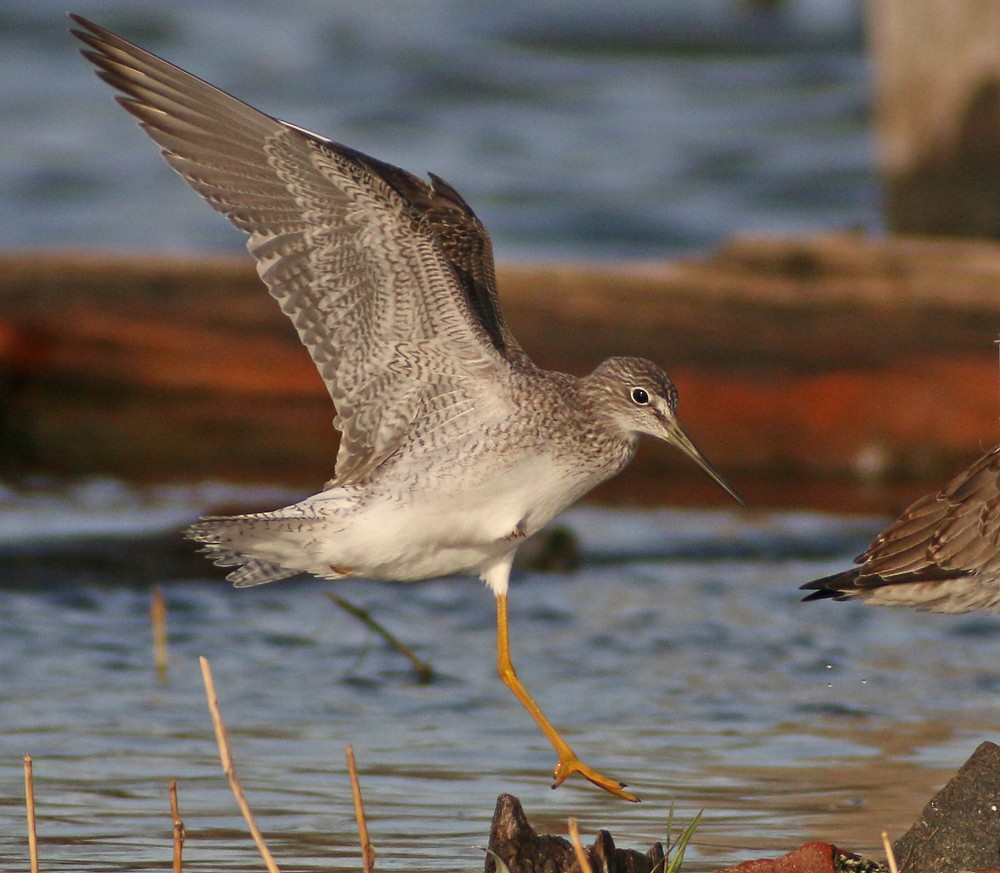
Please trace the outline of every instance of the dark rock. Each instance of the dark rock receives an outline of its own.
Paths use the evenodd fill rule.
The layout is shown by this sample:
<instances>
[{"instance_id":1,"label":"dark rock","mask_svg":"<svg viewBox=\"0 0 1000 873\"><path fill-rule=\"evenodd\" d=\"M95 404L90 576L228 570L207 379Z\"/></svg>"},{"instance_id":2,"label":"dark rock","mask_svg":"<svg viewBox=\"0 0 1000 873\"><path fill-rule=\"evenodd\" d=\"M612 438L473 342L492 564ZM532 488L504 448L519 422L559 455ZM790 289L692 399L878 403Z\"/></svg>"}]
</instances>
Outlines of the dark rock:
<instances>
[{"instance_id":1,"label":"dark rock","mask_svg":"<svg viewBox=\"0 0 1000 873\"><path fill-rule=\"evenodd\" d=\"M561 525L551 525L529 539L520 546L515 556L515 569L542 572L570 572L579 568L581 561L579 540L571 530Z\"/></svg>"},{"instance_id":2,"label":"dark rock","mask_svg":"<svg viewBox=\"0 0 1000 873\"><path fill-rule=\"evenodd\" d=\"M508 794L501 794L498 798L492 823L489 849L505 862L512 873L580 873L572 843L563 837L537 834L528 822L518 798ZM602 829L591 847L585 850L593 869L602 873L650 873L657 868L662 870L664 856L661 843L655 843L646 854L616 848L610 834ZM496 861L488 854L485 866L486 873L496 873Z\"/></svg>"},{"instance_id":3,"label":"dark rock","mask_svg":"<svg viewBox=\"0 0 1000 873\"><path fill-rule=\"evenodd\" d=\"M1000 746L984 741L958 772L925 807L920 817L907 833L892 845L898 866L903 873L956 873L960 871L1000 869Z\"/></svg>"}]
</instances>

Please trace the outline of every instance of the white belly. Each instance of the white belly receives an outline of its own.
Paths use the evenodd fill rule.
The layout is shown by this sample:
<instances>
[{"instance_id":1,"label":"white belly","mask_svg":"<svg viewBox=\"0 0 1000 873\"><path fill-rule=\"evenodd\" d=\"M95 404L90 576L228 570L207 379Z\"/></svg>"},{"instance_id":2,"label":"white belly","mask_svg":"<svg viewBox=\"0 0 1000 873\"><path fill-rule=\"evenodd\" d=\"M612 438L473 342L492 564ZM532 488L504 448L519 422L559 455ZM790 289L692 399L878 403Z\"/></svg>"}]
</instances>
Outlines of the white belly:
<instances>
[{"instance_id":1,"label":"white belly","mask_svg":"<svg viewBox=\"0 0 1000 873\"><path fill-rule=\"evenodd\" d=\"M456 488L452 482L438 489L418 489L379 497L345 488L319 493L287 509L291 513L329 518L329 532L312 538L300 559L310 564L301 568L316 575L330 575L330 568L359 576L381 579L413 580L464 572L476 573L516 547L523 538L536 532L589 487L568 475L557 473L549 461L539 458L484 478L473 487Z\"/></svg>"}]
</instances>

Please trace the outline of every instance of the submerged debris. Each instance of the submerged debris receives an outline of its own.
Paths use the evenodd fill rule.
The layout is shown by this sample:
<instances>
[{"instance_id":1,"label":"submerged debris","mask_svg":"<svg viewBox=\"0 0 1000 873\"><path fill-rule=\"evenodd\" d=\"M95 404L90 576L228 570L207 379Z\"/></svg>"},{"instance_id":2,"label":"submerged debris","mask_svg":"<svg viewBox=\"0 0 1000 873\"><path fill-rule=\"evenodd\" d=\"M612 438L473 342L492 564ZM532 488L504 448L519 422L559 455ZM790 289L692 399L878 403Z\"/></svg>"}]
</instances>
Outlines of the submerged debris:
<instances>
[{"instance_id":1,"label":"submerged debris","mask_svg":"<svg viewBox=\"0 0 1000 873\"><path fill-rule=\"evenodd\" d=\"M510 794L501 794L498 798L492 822L488 854L485 865L485 873L498 873L494 856L499 857L513 873L527 870L560 873L579 870L573 846L569 840L560 836L537 834L528 822L519 800ZM663 868L664 854L662 845L658 841L644 854L628 849L617 849L609 832L601 829L592 846L584 850L593 869L611 873L652 873Z\"/></svg>"}]
</instances>

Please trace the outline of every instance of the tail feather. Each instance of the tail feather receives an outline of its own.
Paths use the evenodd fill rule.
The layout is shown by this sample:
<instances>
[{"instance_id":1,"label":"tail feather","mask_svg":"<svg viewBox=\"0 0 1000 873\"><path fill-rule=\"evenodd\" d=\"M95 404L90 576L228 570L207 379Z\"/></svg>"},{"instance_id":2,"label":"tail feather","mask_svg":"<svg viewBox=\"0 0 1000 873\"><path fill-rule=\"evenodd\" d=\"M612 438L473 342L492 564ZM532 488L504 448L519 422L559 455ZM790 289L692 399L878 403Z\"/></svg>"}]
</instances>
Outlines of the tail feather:
<instances>
[{"instance_id":1,"label":"tail feather","mask_svg":"<svg viewBox=\"0 0 1000 873\"><path fill-rule=\"evenodd\" d=\"M236 568L225 577L237 587L252 587L307 572L335 579L341 575L332 570L328 573L318 573L309 567L309 558L304 547L310 538L304 535L310 527L329 526L325 519L279 516L274 513L261 513L252 515L206 517L187 528L184 536L202 545L201 549L215 565Z\"/></svg>"},{"instance_id":2,"label":"tail feather","mask_svg":"<svg viewBox=\"0 0 1000 873\"><path fill-rule=\"evenodd\" d=\"M255 586L290 577L299 574L301 571L287 569L278 564L255 559L246 559L237 569L227 574L226 579L232 582L235 587L242 588Z\"/></svg>"}]
</instances>

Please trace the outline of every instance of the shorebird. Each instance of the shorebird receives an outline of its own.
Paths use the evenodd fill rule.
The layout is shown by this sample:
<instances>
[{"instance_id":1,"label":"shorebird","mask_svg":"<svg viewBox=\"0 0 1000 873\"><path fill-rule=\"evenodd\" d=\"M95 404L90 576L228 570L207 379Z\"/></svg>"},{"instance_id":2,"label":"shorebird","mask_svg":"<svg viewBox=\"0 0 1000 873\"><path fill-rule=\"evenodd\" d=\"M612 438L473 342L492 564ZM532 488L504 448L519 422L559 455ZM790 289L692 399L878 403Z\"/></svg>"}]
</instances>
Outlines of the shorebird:
<instances>
[{"instance_id":1,"label":"shorebird","mask_svg":"<svg viewBox=\"0 0 1000 873\"><path fill-rule=\"evenodd\" d=\"M943 613L961 613L973 611L1000 611L1000 445L987 452L948 483L941 491L926 495L909 506L855 561L855 568L801 585L801 590L811 590L805 601L829 598L840 600L859 599L871 604L908 606Z\"/></svg>"},{"instance_id":2,"label":"shorebird","mask_svg":"<svg viewBox=\"0 0 1000 873\"><path fill-rule=\"evenodd\" d=\"M276 511L203 519L186 531L218 565L236 568L227 576L238 588L258 585L305 572L327 580L350 576L403 582L459 573L478 574L496 597L498 674L535 720L558 754L553 788L575 772L616 796L635 801L624 785L585 765L553 727L518 678L510 658L507 597L512 558L519 545L600 482L618 473L633 456L640 433L651 435L679 448L741 504L743 500L688 439L676 418L677 390L659 366L640 358L611 357L582 379L538 368L512 335L499 307L490 237L468 204L447 182L431 173L429 183L408 172L289 123L271 117L80 16L72 15L85 55L103 80L122 93L117 99L159 146L167 163L214 208L245 234L260 277L296 328L330 392L341 437L333 477L318 494Z\"/></svg>"}]
</instances>

